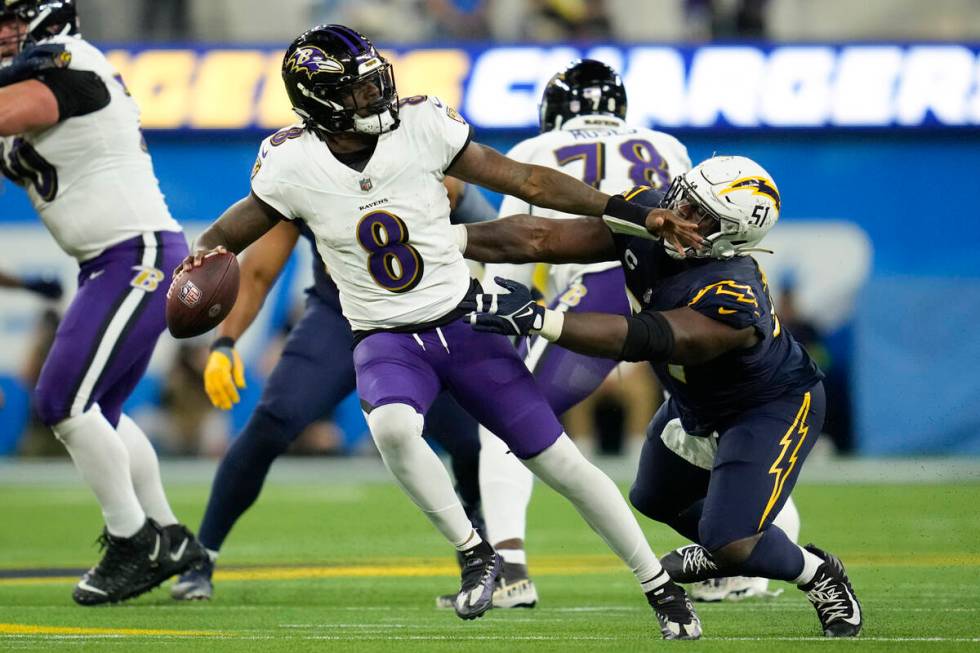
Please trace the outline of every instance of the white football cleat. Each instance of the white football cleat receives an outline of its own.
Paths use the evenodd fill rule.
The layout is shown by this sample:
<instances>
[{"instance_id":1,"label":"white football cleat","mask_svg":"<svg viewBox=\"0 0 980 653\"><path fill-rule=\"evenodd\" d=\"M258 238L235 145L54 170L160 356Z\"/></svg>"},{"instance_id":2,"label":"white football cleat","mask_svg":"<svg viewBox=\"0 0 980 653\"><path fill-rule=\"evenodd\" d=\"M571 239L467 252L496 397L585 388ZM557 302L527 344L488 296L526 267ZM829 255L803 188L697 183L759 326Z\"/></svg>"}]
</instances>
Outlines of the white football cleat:
<instances>
[{"instance_id":1,"label":"white football cleat","mask_svg":"<svg viewBox=\"0 0 980 653\"><path fill-rule=\"evenodd\" d=\"M769 580L764 578L737 577L718 578L690 584L688 588L688 595L694 602L708 602L737 601L754 597L772 598L781 594L783 590L779 589L769 592Z\"/></svg>"},{"instance_id":2,"label":"white football cleat","mask_svg":"<svg viewBox=\"0 0 980 653\"><path fill-rule=\"evenodd\" d=\"M538 601L538 595L534 583L528 578L519 579L509 583L503 577L498 580L497 587L494 592L492 600L494 608L500 609L517 608L534 608Z\"/></svg>"}]
</instances>

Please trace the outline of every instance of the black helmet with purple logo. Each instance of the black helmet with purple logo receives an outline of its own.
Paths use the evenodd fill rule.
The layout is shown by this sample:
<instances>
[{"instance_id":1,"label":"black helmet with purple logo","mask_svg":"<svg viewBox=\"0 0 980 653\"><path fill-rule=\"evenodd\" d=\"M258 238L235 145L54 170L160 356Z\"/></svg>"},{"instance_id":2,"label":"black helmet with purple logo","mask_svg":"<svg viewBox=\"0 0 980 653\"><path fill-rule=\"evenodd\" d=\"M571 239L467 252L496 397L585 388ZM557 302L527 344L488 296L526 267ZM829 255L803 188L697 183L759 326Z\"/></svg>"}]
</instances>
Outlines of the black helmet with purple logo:
<instances>
[{"instance_id":1,"label":"black helmet with purple logo","mask_svg":"<svg viewBox=\"0 0 980 653\"><path fill-rule=\"evenodd\" d=\"M78 33L78 23L74 0L0 0L0 21L18 19L27 26L23 36L13 37L20 40L13 49L14 53L19 53L32 44L57 35Z\"/></svg>"},{"instance_id":2,"label":"black helmet with purple logo","mask_svg":"<svg viewBox=\"0 0 980 653\"><path fill-rule=\"evenodd\" d=\"M311 128L327 133L354 132L368 134L382 134L398 127L398 99L391 66L368 39L356 31L341 25L320 25L302 34L287 49L283 60L282 73L288 96L294 110Z\"/></svg>"}]
</instances>

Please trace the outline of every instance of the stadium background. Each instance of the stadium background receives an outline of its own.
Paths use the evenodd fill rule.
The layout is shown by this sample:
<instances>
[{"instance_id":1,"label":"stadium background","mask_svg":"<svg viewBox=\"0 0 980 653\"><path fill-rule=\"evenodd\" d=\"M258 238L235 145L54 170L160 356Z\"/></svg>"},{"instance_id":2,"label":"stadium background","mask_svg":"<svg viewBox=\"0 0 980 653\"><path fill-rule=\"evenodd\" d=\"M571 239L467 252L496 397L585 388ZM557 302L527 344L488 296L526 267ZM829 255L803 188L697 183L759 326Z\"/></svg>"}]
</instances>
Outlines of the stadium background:
<instances>
[{"instance_id":1,"label":"stadium background","mask_svg":"<svg viewBox=\"0 0 980 653\"><path fill-rule=\"evenodd\" d=\"M291 37L316 20L344 21L362 29L393 57L401 96L432 93L456 105L476 127L478 140L503 150L535 132L538 93L549 76L572 58L591 55L622 70L630 99L630 121L671 131L687 145L695 163L715 152L745 154L761 162L777 180L784 200L783 218L768 243L777 254L759 256L777 290L792 285L802 318L815 327L851 404L857 453L871 455L980 454L980 411L973 400L980 392L976 363L980 358L980 268L976 173L980 168L980 14L969 0L939 0L929 3L865 0L857 12L848 1L727 2L663 1L370 1L148 0L80 0L84 35L107 49L142 108L148 144L170 208L191 237L248 189L248 173L262 136L292 121L277 74L281 50ZM15 453L30 422L30 356L43 331L44 304L20 292L0 292L0 386L7 400L0 412L0 453ZM25 275L56 275L73 290L75 267L39 224L22 191L7 181L0 193L0 269ZM302 245L242 347L251 374L248 393L229 419L194 406L219 444L241 425L256 399L274 336L279 333L308 276L308 254ZM167 336L129 408L166 450L174 431L184 428L172 402L158 408L175 376L193 386L193 355ZM355 402L348 402L335 417L350 449L365 431Z\"/></svg>"}]
</instances>

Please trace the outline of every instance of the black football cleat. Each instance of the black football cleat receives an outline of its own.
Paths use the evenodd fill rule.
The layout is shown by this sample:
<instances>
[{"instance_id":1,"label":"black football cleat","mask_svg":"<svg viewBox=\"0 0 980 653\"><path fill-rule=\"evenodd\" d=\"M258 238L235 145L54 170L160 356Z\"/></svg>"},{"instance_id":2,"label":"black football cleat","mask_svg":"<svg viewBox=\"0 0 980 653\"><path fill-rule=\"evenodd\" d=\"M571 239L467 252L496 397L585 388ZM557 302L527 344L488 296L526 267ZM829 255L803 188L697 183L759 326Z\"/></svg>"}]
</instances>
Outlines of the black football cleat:
<instances>
[{"instance_id":1,"label":"black football cleat","mask_svg":"<svg viewBox=\"0 0 980 653\"><path fill-rule=\"evenodd\" d=\"M808 543L804 548L808 551L824 560L810 582L799 586L816 610L825 637L855 637L860 634L863 624L861 607L842 564L838 558Z\"/></svg>"},{"instance_id":2,"label":"black football cleat","mask_svg":"<svg viewBox=\"0 0 980 653\"><path fill-rule=\"evenodd\" d=\"M686 584L699 582L718 577L718 568L711 558L710 553L702 546L695 544L690 544L679 548L668 553L661 558L660 563L674 582Z\"/></svg>"},{"instance_id":3,"label":"black football cleat","mask_svg":"<svg viewBox=\"0 0 980 653\"><path fill-rule=\"evenodd\" d=\"M168 550L162 562L169 576L180 574L211 560L205 548L201 545L192 532L180 523L162 527L168 542Z\"/></svg>"},{"instance_id":4,"label":"black football cleat","mask_svg":"<svg viewBox=\"0 0 980 653\"><path fill-rule=\"evenodd\" d=\"M137 533L128 538L115 537L104 530L98 541L104 554L99 563L83 575L72 594L75 603L86 606L117 602L132 598L153 589L167 578L163 561L168 549L166 536L156 523L148 519Z\"/></svg>"},{"instance_id":5,"label":"black football cleat","mask_svg":"<svg viewBox=\"0 0 980 653\"><path fill-rule=\"evenodd\" d=\"M492 607L492 599L498 577L501 571L501 560L491 545L485 541L463 553L465 563L461 576L461 588L454 602L454 608L458 616L465 620L474 619L481 616Z\"/></svg>"},{"instance_id":6,"label":"black football cleat","mask_svg":"<svg viewBox=\"0 0 980 653\"><path fill-rule=\"evenodd\" d=\"M670 579L666 583L646 593L648 602L654 610L664 639L671 640L693 640L700 639L702 633L700 620L695 611L693 606L684 589Z\"/></svg>"}]
</instances>

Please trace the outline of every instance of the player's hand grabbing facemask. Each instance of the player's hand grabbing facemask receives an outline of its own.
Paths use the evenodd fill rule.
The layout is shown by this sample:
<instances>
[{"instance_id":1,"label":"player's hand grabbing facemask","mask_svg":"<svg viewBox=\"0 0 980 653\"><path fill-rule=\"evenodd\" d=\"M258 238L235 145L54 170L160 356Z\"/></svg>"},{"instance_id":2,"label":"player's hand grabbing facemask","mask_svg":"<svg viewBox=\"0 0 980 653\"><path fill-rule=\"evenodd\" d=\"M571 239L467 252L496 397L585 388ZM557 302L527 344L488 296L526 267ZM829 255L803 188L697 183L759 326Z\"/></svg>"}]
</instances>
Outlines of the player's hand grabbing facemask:
<instances>
[{"instance_id":1,"label":"player's hand grabbing facemask","mask_svg":"<svg viewBox=\"0 0 980 653\"><path fill-rule=\"evenodd\" d=\"M520 283L499 277L495 277L496 283L510 292L478 294L471 299L465 300L460 304L460 308L471 311L464 319L476 330L507 335L527 336L540 331L544 323L546 309L534 300L531 290Z\"/></svg>"},{"instance_id":2,"label":"player's hand grabbing facemask","mask_svg":"<svg viewBox=\"0 0 980 653\"><path fill-rule=\"evenodd\" d=\"M241 400L237 389L245 387L244 367L240 356L234 346L234 339L226 337L216 340L211 349L204 373L204 383L206 392L213 405L222 410L229 410Z\"/></svg>"}]
</instances>

